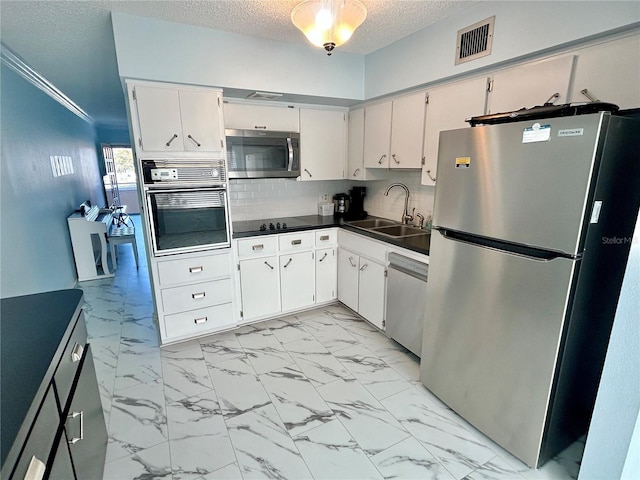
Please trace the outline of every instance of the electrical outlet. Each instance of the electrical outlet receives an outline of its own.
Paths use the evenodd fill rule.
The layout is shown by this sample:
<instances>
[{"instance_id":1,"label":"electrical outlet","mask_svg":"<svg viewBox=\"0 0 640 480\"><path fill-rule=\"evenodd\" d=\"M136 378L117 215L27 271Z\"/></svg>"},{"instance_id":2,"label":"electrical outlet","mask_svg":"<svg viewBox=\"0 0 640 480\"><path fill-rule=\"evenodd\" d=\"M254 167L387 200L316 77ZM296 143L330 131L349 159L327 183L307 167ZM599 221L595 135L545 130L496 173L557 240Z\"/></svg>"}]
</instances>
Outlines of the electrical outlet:
<instances>
[{"instance_id":1,"label":"electrical outlet","mask_svg":"<svg viewBox=\"0 0 640 480\"><path fill-rule=\"evenodd\" d=\"M327 202L329 201L329 197L328 193L320 193L319 196L319 201L322 202Z\"/></svg>"}]
</instances>

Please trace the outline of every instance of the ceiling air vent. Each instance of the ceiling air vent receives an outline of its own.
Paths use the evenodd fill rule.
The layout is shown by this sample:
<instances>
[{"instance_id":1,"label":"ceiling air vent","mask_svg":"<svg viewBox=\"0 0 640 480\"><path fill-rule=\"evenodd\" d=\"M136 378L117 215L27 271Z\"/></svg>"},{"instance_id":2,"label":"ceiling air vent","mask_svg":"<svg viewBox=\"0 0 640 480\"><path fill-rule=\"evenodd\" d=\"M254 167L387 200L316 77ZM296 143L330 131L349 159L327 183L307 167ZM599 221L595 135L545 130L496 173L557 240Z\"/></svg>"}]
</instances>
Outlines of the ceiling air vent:
<instances>
[{"instance_id":1,"label":"ceiling air vent","mask_svg":"<svg viewBox=\"0 0 640 480\"><path fill-rule=\"evenodd\" d=\"M254 99L267 100L273 100L282 97L283 95L278 93L264 92L262 92L256 91L247 96L246 98Z\"/></svg>"},{"instance_id":2,"label":"ceiling air vent","mask_svg":"<svg viewBox=\"0 0 640 480\"><path fill-rule=\"evenodd\" d=\"M455 63L456 65L489 55L491 52L494 26L495 16L489 18L461 30L457 32L456 56Z\"/></svg>"}]
</instances>

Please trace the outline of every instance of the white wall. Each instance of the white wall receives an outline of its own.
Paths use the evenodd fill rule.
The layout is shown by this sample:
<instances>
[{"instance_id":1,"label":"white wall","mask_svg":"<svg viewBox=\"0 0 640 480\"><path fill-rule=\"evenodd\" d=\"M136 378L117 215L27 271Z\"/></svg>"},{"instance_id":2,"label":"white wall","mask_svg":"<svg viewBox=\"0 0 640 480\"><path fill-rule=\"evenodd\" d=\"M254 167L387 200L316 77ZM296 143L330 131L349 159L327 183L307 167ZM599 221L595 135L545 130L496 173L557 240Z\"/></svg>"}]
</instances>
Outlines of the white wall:
<instances>
[{"instance_id":1,"label":"white wall","mask_svg":"<svg viewBox=\"0 0 640 480\"><path fill-rule=\"evenodd\" d=\"M639 418L640 408L640 322L640 215L637 221L629 258L622 286L606 359L585 447L583 459L579 475L579 480L604 480L624 478L631 480L640 478L639 464L640 452L639 444L640 428Z\"/></svg>"},{"instance_id":2,"label":"white wall","mask_svg":"<svg viewBox=\"0 0 640 480\"><path fill-rule=\"evenodd\" d=\"M121 77L242 89L282 92L301 95L364 100L364 56L338 52L329 57L319 49L308 45L302 37L299 45L295 45L247 36L114 12L112 20L119 73Z\"/></svg>"},{"instance_id":3,"label":"white wall","mask_svg":"<svg viewBox=\"0 0 640 480\"><path fill-rule=\"evenodd\" d=\"M456 14L388 46L366 56L365 63L365 97L369 99L465 73L530 55L621 28L640 23L640 3L636 1L608 1L482 1ZM496 15L492 51L491 55L456 66L454 62L457 31L492 16Z\"/></svg>"}]
</instances>

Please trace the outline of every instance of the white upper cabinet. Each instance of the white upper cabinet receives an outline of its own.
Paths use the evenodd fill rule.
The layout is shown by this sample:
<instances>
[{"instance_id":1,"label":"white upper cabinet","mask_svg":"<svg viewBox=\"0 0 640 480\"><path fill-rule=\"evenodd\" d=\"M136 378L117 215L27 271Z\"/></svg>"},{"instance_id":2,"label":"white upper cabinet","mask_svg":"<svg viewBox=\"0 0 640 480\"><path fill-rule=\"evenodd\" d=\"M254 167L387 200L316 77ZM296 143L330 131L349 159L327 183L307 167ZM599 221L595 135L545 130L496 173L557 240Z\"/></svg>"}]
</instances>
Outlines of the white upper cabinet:
<instances>
[{"instance_id":1,"label":"white upper cabinet","mask_svg":"<svg viewBox=\"0 0 640 480\"><path fill-rule=\"evenodd\" d=\"M569 102L587 102L591 100L584 93L600 101L616 104L622 109L636 108L640 107L640 42L637 34L605 43L578 50L573 82L569 98Z\"/></svg>"},{"instance_id":2,"label":"white upper cabinet","mask_svg":"<svg viewBox=\"0 0 640 480\"><path fill-rule=\"evenodd\" d=\"M350 180L365 180L365 173L363 161L364 159L364 109L359 109L350 111L348 117L348 142L347 169L345 177Z\"/></svg>"},{"instance_id":3,"label":"white upper cabinet","mask_svg":"<svg viewBox=\"0 0 640 480\"><path fill-rule=\"evenodd\" d=\"M364 166L367 168L388 168L389 161L391 134L392 101L380 103L365 107L364 146Z\"/></svg>"},{"instance_id":4,"label":"white upper cabinet","mask_svg":"<svg viewBox=\"0 0 640 480\"><path fill-rule=\"evenodd\" d=\"M238 103L224 103L225 129L262 130L294 132L300 132L299 121L299 109L295 107L283 105L279 106L267 105L261 105Z\"/></svg>"},{"instance_id":5,"label":"white upper cabinet","mask_svg":"<svg viewBox=\"0 0 640 480\"><path fill-rule=\"evenodd\" d=\"M364 164L365 168L406 169L419 169L421 165L425 108L425 92L421 91L395 98L390 101L372 105L365 108L364 148Z\"/></svg>"},{"instance_id":6,"label":"white upper cabinet","mask_svg":"<svg viewBox=\"0 0 640 480\"><path fill-rule=\"evenodd\" d=\"M543 105L548 101L556 105L568 103L568 94L574 60L574 56L570 55L562 57L526 64L496 72L493 76L491 90L488 97L488 113L497 113L506 112ZM551 98L557 93L557 98Z\"/></svg>"},{"instance_id":7,"label":"white upper cabinet","mask_svg":"<svg viewBox=\"0 0 640 480\"><path fill-rule=\"evenodd\" d=\"M425 91L403 96L393 100L391 128L391 138L390 157L388 167L394 169L419 169L421 165L423 142L423 136L425 116Z\"/></svg>"},{"instance_id":8,"label":"white upper cabinet","mask_svg":"<svg viewBox=\"0 0 640 480\"><path fill-rule=\"evenodd\" d=\"M343 179L346 164L347 146L347 111L343 109L337 110L313 109L302 108L300 112L300 142L301 180L328 180Z\"/></svg>"},{"instance_id":9,"label":"white upper cabinet","mask_svg":"<svg viewBox=\"0 0 640 480\"><path fill-rule=\"evenodd\" d=\"M477 77L453 83L446 84L429 89L427 93L428 96L424 129L424 140L422 178L422 185L435 185L439 142L439 136L441 131L460 128L464 128L469 126L465 121L468 117L483 115L485 110L487 83L487 77Z\"/></svg>"},{"instance_id":10,"label":"white upper cabinet","mask_svg":"<svg viewBox=\"0 0 640 480\"><path fill-rule=\"evenodd\" d=\"M128 87L136 151L139 158L168 158L187 155L191 156L224 157L224 126L222 106L222 95L219 89L199 87L186 87L168 84L143 84L129 83Z\"/></svg>"}]
</instances>

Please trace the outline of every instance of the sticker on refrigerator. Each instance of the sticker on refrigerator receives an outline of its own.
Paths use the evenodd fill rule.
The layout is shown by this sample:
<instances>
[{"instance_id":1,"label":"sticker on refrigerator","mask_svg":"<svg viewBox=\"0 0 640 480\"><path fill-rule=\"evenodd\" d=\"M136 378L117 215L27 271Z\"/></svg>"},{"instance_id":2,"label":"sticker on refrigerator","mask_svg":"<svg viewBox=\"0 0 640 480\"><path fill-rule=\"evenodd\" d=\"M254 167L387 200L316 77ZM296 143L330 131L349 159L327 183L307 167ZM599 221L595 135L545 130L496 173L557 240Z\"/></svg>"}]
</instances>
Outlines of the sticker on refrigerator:
<instances>
[{"instance_id":1,"label":"sticker on refrigerator","mask_svg":"<svg viewBox=\"0 0 640 480\"><path fill-rule=\"evenodd\" d=\"M455 168L470 168L470 157L457 157L455 160Z\"/></svg>"},{"instance_id":2,"label":"sticker on refrigerator","mask_svg":"<svg viewBox=\"0 0 640 480\"><path fill-rule=\"evenodd\" d=\"M575 128L573 129L562 129L558 131L558 137L583 136L584 132L584 128Z\"/></svg>"},{"instance_id":3,"label":"sticker on refrigerator","mask_svg":"<svg viewBox=\"0 0 640 480\"><path fill-rule=\"evenodd\" d=\"M522 143L527 143L542 142L549 141L551 134L551 125L541 125L538 123L534 123L531 127L525 128L523 132Z\"/></svg>"}]
</instances>

